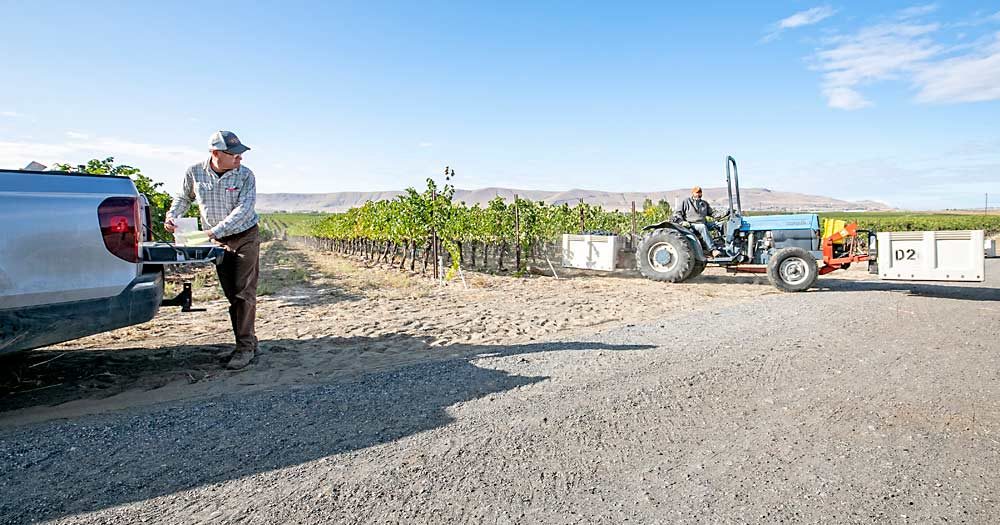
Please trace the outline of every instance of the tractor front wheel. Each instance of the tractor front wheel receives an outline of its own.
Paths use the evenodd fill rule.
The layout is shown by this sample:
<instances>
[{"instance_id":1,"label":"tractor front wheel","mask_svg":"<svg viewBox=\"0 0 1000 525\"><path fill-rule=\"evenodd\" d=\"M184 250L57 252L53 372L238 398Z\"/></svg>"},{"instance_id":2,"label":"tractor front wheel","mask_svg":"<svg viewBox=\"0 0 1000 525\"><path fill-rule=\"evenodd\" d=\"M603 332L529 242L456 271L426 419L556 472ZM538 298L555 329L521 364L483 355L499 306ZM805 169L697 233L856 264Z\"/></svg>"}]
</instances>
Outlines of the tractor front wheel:
<instances>
[{"instance_id":1,"label":"tractor front wheel","mask_svg":"<svg viewBox=\"0 0 1000 525\"><path fill-rule=\"evenodd\" d=\"M692 277L698 264L694 251L688 239L679 232L665 229L658 229L652 231L641 240L636 250L637 266L642 276L655 281L663 281L675 283L684 281Z\"/></svg>"},{"instance_id":2,"label":"tractor front wheel","mask_svg":"<svg viewBox=\"0 0 1000 525\"><path fill-rule=\"evenodd\" d=\"M778 250L770 259L767 270L768 276L772 284L780 290L787 292L797 292L804 291L812 287L818 277L818 268L816 258L809 251L796 247L789 247Z\"/></svg>"}]
</instances>

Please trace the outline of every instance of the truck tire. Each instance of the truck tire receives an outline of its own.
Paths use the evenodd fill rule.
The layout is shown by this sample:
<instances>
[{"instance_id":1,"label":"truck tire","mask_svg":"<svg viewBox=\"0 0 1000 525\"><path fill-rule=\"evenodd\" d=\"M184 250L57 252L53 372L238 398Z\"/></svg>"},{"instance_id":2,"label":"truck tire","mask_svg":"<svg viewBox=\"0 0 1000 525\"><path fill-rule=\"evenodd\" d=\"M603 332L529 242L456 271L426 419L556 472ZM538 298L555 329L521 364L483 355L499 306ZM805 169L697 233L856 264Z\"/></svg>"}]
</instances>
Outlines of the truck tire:
<instances>
[{"instance_id":1,"label":"truck tire","mask_svg":"<svg viewBox=\"0 0 1000 525\"><path fill-rule=\"evenodd\" d=\"M777 251L768 263L767 273L770 281L777 288L785 292L797 292L804 291L812 287L818 277L818 268L816 258L809 252L799 247L787 247Z\"/></svg>"},{"instance_id":2,"label":"truck tire","mask_svg":"<svg viewBox=\"0 0 1000 525\"><path fill-rule=\"evenodd\" d=\"M688 239L678 232L665 229L659 229L649 232L640 242L636 251L637 267L642 275L647 278L656 281L676 283L684 281L690 278L698 262Z\"/></svg>"}]
</instances>

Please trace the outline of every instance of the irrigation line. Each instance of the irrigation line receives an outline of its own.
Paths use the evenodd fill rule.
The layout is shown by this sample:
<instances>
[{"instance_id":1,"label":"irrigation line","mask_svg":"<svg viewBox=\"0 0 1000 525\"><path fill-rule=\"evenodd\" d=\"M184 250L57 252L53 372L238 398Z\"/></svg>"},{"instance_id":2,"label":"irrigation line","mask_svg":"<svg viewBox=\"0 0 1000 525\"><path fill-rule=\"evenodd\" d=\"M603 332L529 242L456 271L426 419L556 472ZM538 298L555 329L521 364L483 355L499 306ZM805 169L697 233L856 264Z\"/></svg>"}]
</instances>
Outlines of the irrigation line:
<instances>
[{"instance_id":1,"label":"irrigation line","mask_svg":"<svg viewBox=\"0 0 1000 525\"><path fill-rule=\"evenodd\" d=\"M28 366L28 368L33 368L53 361L63 356L68 354L68 352L63 352L65 353L60 354L53 358L37 363Z\"/></svg>"}]
</instances>

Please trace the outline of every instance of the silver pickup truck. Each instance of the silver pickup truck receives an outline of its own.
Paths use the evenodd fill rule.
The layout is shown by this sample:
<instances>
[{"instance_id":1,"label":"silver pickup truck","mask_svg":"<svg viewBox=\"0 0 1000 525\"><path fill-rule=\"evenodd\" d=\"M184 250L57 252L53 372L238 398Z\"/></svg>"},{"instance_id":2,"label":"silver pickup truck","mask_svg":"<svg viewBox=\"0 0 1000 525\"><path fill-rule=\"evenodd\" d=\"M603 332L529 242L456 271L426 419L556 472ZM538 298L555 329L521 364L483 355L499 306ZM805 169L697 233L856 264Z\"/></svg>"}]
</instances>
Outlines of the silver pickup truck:
<instances>
[{"instance_id":1,"label":"silver pickup truck","mask_svg":"<svg viewBox=\"0 0 1000 525\"><path fill-rule=\"evenodd\" d=\"M176 298L164 302L164 267L168 265L219 262L223 253L221 248L212 246L178 247L168 243L152 241L148 204L129 178L68 173L0 170L0 354L33 349L151 320L161 305L178 305L189 311L191 298L189 286Z\"/></svg>"}]
</instances>

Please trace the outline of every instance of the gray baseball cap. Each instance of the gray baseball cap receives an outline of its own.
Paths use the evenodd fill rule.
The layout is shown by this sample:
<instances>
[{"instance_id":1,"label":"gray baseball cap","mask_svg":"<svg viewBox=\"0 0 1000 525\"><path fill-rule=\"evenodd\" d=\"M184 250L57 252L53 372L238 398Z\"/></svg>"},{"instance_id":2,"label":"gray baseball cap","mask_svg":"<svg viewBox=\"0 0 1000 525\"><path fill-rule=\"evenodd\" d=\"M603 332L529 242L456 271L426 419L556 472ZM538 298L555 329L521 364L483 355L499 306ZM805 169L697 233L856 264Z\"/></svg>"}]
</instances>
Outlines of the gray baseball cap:
<instances>
[{"instance_id":1,"label":"gray baseball cap","mask_svg":"<svg viewBox=\"0 0 1000 525\"><path fill-rule=\"evenodd\" d=\"M235 155L241 154L251 149L240 142L240 140L232 131L216 131L210 138L210 150L215 151L221 151Z\"/></svg>"}]
</instances>

